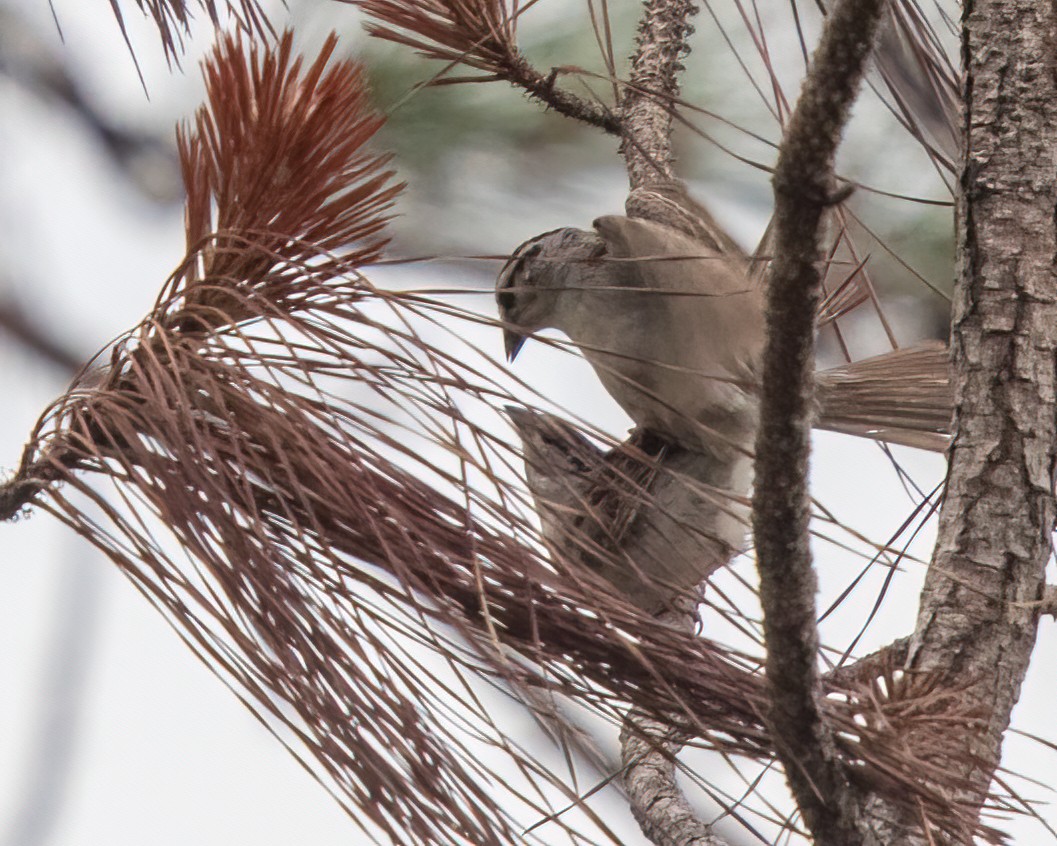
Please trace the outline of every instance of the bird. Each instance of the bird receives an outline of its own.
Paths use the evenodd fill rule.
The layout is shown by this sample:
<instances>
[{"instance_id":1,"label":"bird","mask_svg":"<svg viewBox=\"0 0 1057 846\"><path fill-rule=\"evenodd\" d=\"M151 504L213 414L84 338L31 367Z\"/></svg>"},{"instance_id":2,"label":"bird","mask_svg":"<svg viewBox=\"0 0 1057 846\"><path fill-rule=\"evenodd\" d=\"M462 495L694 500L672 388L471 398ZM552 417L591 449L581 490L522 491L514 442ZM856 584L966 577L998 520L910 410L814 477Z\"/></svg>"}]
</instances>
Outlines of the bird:
<instances>
[{"instance_id":1,"label":"bird","mask_svg":"<svg viewBox=\"0 0 1057 846\"><path fill-rule=\"evenodd\" d=\"M604 386L638 426L663 435L688 449L713 452L751 448L757 413L754 392L764 342L762 289L751 283L737 258L731 259L679 231L651 221L614 215L596 219L593 232L561 228L520 246L499 276L497 293L508 358L513 361L529 333L547 327L559 328L579 347Z\"/></svg>"},{"instance_id":2,"label":"bird","mask_svg":"<svg viewBox=\"0 0 1057 846\"><path fill-rule=\"evenodd\" d=\"M698 228L669 226L652 220L610 214L595 220L592 231L566 227L539 235L518 247L497 277L496 295L507 357L512 363L531 334L547 327L563 331L593 367L604 387L637 425L687 449L719 455L752 451L758 420L758 395L764 340L764 288L752 259L716 240L700 236ZM953 400L947 374L948 352L941 342L927 342L816 373L817 427L926 449L941 450L947 445Z\"/></svg>"},{"instance_id":3,"label":"bird","mask_svg":"<svg viewBox=\"0 0 1057 846\"><path fill-rule=\"evenodd\" d=\"M637 429L627 441L605 450L587 438L577 427L554 414L508 405L506 411L521 440L526 479L541 525L541 537L559 571L581 582L586 571L599 575L633 605L652 615L667 609L674 598L699 585L743 549L748 518L747 500L730 498L728 490L741 484L732 475L745 470L741 462L724 462L712 456L658 443L655 435ZM588 583L586 595L599 597Z\"/></svg>"},{"instance_id":4,"label":"bird","mask_svg":"<svg viewBox=\"0 0 1057 846\"><path fill-rule=\"evenodd\" d=\"M592 366L603 385L636 425L629 440L605 453L564 420L525 410L509 414L521 439L527 482L540 518L543 539L555 561L603 576L630 603L654 615L728 562L745 545L754 445L758 427L761 363L765 341L765 263L756 256L744 254L677 181L631 194L626 215L600 216L589 231L567 227L546 232L518 246L497 276L496 296L507 358L513 363L531 334L550 327L564 332ZM815 373L816 427L925 449L942 450L947 445L953 401L948 376L948 351L943 343L928 342Z\"/></svg>"}]
</instances>

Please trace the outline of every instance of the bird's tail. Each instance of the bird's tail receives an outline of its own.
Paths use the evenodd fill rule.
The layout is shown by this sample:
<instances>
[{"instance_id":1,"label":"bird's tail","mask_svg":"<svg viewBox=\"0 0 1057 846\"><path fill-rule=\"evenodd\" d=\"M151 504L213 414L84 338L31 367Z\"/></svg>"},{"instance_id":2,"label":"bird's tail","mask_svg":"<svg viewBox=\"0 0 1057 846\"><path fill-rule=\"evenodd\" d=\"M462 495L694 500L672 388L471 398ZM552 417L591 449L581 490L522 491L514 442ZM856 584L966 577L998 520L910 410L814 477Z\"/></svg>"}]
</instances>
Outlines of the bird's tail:
<instances>
[{"instance_id":1,"label":"bird's tail","mask_svg":"<svg viewBox=\"0 0 1057 846\"><path fill-rule=\"evenodd\" d=\"M935 451L944 451L949 441L953 400L948 370L949 354L946 346L938 342L928 342L820 372L815 378L820 415L816 423L817 428Z\"/></svg>"}]
</instances>

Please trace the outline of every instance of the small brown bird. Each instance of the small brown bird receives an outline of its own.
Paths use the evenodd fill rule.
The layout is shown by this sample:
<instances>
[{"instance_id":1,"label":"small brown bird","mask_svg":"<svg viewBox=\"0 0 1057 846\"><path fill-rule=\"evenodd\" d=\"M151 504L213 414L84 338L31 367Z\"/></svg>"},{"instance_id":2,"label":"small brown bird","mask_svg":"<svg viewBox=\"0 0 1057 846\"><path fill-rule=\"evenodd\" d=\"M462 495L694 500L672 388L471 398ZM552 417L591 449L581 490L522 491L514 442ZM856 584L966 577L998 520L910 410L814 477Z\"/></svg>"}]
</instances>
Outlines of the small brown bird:
<instances>
[{"instance_id":1,"label":"small brown bird","mask_svg":"<svg viewBox=\"0 0 1057 846\"><path fill-rule=\"evenodd\" d=\"M609 215L596 220L593 231L564 228L534 238L519 247L497 277L497 298L508 358L515 358L529 334L549 326L565 333L592 364L604 386L637 425L692 450L718 453L752 449L757 422L757 388L764 341L763 288L749 273L748 259L656 222ZM926 449L941 450L946 446L952 403L947 373L947 350L941 343L929 342L816 374L818 408L817 427Z\"/></svg>"},{"instance_id":2,"label":"small brown bird","mask_svg":"<svg viewBox=\"0 0 1057 846\"><path fill-rule=\"evenodd\" d=\"M752 463L745 455L732 462L676 447L661 447L647 434L637 430L628 442L604 452L570 424L553 415L508 406L507 411L521 439L526 478L541 521L542 535L558 568L569 567L574 574L589 570L603 577L633 604L652 614L664 609L672 598L698 585L730 560L743 547L748 517L747 502L730 498L729 490L746 484Z\"/></svg>"},{"instance_id":3,"label":"small brown bird","mask_svg":"<svg viewBox=\"0 0 1057 846\"><path fill-rule=\"evenodd\" d=\"M653 613L728 562L745 540L758 414L759 375L765 339L763 265L743 254L708 214L675 181L632 194L627 207L636 215L599 217L592 232L570 228L548 232L521 245L499 274L496 293L508 359L513 360L530 334L547 327L562 330L587 358L605 387L638 426L629 442L605 453L557 418L525 412L510 412L522 440L528 485L535 499L545 539L556 561L599 573L637 606ZM936 451L945 448L952 407L945 346L928 343L816 373L817 427Z\"/></svg>"}]
</instances>

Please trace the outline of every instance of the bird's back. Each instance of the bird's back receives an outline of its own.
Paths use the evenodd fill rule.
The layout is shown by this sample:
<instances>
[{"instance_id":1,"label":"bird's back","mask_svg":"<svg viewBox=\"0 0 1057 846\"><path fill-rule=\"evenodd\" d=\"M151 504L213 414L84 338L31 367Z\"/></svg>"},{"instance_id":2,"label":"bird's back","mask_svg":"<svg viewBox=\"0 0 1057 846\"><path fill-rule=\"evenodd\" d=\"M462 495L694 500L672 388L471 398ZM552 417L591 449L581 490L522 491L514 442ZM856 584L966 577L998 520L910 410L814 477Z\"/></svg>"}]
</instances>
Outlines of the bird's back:
<instances>
[{"instance_id":1,"label":"bird's back","mask_svg":"<svg viewBox=\"0 0 1057 846\"><path fill-rule=\"evenodd\" d=\"M594 225L607 244L607 258L614 266L596 278L597 290L584 292L562 328L579 345L609 391L639 425L668 436L689 448L715 450L731 439L743 448L750 447L755 431L755 384L763 343L763 298L759 287L749 282L742 259L723 256L684 234L652 222L615 216L599 218Z\"/></svg>"}]
</instances>

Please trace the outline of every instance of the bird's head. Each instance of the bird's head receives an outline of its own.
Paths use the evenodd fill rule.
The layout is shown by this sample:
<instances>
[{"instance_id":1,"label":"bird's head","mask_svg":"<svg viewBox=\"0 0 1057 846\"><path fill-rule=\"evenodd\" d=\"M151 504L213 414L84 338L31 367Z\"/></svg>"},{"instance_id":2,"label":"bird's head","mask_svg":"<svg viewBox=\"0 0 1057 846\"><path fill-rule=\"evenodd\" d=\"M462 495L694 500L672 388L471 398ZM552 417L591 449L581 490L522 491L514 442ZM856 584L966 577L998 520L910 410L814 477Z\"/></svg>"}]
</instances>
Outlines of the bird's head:
<instances>
[{"instance_id":1,"label":"bird's head","mask_svg":"<svg viewBox=\"0 0 1057 846\"><path fill-rule=\"evenodd\" d=\"M562 228L534 237L518 247L501 270L496 282L496 296L500 318L504 324L504 344L508 360L513 361L527 337L533 332L550 327L561 328L557 306L562 292L574 287L586 263L605 256L606 245L597 233L570 228Z\"/></svg>"}]
</instances>

